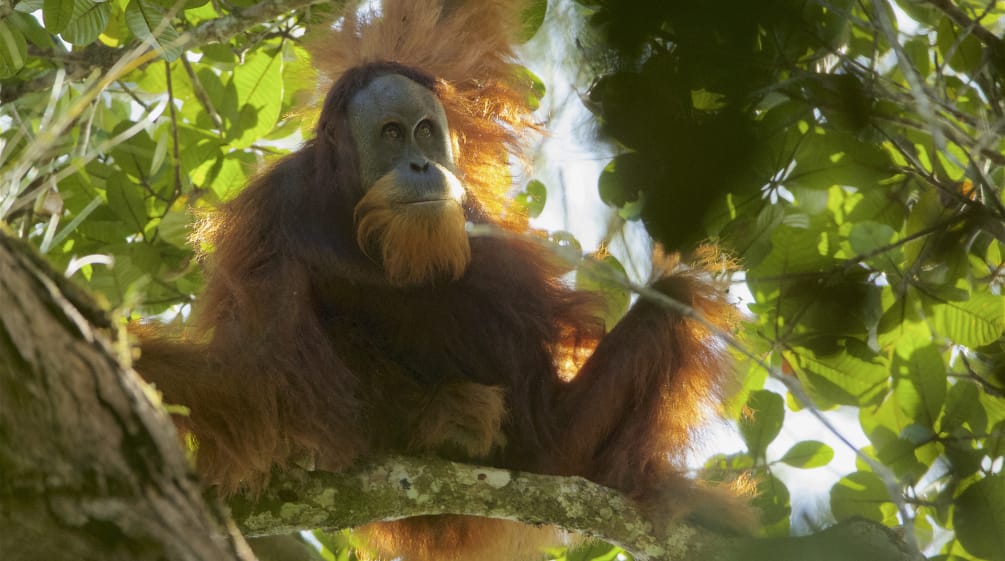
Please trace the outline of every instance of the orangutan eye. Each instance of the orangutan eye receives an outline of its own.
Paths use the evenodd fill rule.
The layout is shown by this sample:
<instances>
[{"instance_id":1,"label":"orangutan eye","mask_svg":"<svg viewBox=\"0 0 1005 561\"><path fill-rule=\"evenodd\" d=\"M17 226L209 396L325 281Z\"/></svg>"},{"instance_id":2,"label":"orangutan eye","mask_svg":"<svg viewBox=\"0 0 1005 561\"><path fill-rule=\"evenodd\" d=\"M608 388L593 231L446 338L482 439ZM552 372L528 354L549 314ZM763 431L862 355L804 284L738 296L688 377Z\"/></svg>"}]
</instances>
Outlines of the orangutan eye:
<instances>
[{"instance_id":1,"label":"orangutan eye","mask_svg":"<svg viewBox=\"0 0 1005 561\"><path fill-rule=\"evenodd\" d=\"M433 124L428 120L424 120L419 123L416 129L416 133L417 137L422 138L431 138L433 135Z\"/></svg>"},{"instance_id":2,"label":"orangutan eye","mask_svg":"<svg viewBox=\"0 0 1005 561\"><path fill-rule=\"evenodd\" d=\"M381 132L382 137L394 140L401 140L404 136L404 132L402 126L396 123L389 123L384 125Z\"/></svg>"}]
</instances>

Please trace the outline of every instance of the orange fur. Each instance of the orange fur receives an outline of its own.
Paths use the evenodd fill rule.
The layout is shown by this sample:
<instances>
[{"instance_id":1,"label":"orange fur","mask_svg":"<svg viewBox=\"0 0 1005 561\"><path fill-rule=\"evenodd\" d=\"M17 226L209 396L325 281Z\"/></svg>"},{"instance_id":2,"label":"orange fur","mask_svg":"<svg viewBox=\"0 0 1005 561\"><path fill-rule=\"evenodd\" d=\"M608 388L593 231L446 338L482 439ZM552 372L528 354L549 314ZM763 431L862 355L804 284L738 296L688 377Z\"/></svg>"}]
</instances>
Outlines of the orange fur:
<instances>
[{"instance_id":1,"label":"orange fur","mask_svg":"<svg viewBox=\"0 0 1005 561\"><path fill-rule=\"evenodd\" d=\"M136 368L163 389L167 402L188 405L193 413L179 424L199 438L198 470L228 492L263 486L272 470L306 454L316 455L324 468L337 471L374 452L428 452L505 468L585 477L636 498L660 520L690 516L738 529L746 527L750 513L729 493L707 488L683 476L683 460L698 435L698 425L714 408L730 385L728 354L718 331L732 328L736 312L699 273L678 271L674 262L659 260L654 288L694 309L717 328L712 330L691 316L642 298L606 336L593 297L568 287L553 257L536 245L512 236L467 238L465 220L525 231L527 220L510 206L510 155L518 156L524 135L535 129L527 103L529 86L514 73L511 40L519 25L518 4L504 0L383 0L383 15L351 13L313 45L314 59L335 84L326 99L315 138L265 172L241 194L203 222L196 235L210 274L195 312L195 329L176 340L148 333ZM358 154L347 125L348 103L373 78L393 71L435 92L447 113L464 200L403 205L393 173L370 186L360 184ZM363 529L380 557L419 561L504 561L540 557L540 546L561 541L558 530L462 516L439 516L372 524Z\"/></svg>"},{"instance_id":2,"label":"orange fur","mask_svg":"<svg viewBox=\"0 0 1005 561\"><path fill-rule=\"evenodd\" d=\"M352 68L375 62L388 61L423 70L440 81L437 92L446 112L453 137L458 174L462 182L477 193L487 215L500 225L522 230L526 225L526 217L512 204L509 156L521 154L525 135L536 127L527 104L531 83L515 71L512 45L521 25L520 12L524 2L517 0L485 0L447 3L442 0L399 0L382 2L382 13L348 10L336 33L317 33L310 44L314 62L333 83Z\"/></svg>"},{"instance_id":3,"label":"orange fur","mask_svg":"<svg viewBox=\"0 0 1005 561\"><path fill-rule=\"evenodd\" d=\"M445 279L456 280L462 276L471 258L469 241L465 229L466 218L461 204L455 200L432 201L419 203L399 203L397 199L399 191L397 174L392 172L375 182L356 206L354 215L357 226L357 242L362 250L381 264L389 281L396 286L412 286ZM445 172L445 177L456 183L453 175ZM456 190L463 192L458 184Z\"/></svg>"},{"instance_id":4,"label":"orange fur","mask_svg":"<svg viewBox=\"0 0 1005 561\"><path fill-rule=\"evenodd\" d=\"M467 458L486 458L494 450L501 450L507 442L502 429L503 422L507 414L504 388L468 382L457 382L443 385L431 394L427 405L419 412L419 420L409 444L409 449L416 452L435 451L446 457Z\"/></svg>"},{"instance_id":5,"label":"orange fur","mask_svg":"<svg viewBox=\"0 0 1005 561\"><path fill-rule=\"evenodd\" d=\"M528 561L546 558L545 549L563 544L563 533L553 526L534 527L516 522L459 516L427 516L364 526L357 531L364 536L371 549L369 559L390 560L394 559L440 561Z\"/></svg>"}]
</instances>

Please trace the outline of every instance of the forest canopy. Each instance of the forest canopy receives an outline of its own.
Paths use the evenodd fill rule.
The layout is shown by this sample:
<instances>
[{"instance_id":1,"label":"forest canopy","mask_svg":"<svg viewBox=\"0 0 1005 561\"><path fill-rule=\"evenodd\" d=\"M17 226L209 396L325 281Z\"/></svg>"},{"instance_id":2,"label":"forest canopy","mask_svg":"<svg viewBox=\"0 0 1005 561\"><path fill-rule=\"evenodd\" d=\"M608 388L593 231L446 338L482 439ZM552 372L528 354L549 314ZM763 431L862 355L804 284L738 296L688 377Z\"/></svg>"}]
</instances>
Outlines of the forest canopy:
<instances>
[{"instance_id":1,"label":"forest canopy","mask_svg":"<svg viewBox=\"0 0 1005 561\"><path fill-rule=\"evenodd\" d=\"M593 133L581 139L609 157L591 185L543 179L555 162L543 157L513 191L531 218L565 198L597 197L607 208L600 247L584 247L565 224L547 234L577 271L575 283L604 293L614 322L639 288L627 253L615 249L631 228L641 227L666 249L709 253L749 296L740 303L750 316L733 337L743 390L731 407L745 450L704 459L704 476L716 480L746 472L756 483L765 535L779 537L861 517L901 529L906 543L932 559L1004 561L1005 553L1005 203L1005 4L991 0L633 0L537 0L525 14L527 38L555 47L551 54L528 48L520 69L533 84L543 129L549 126L548 95L563 80ZM203 286L203 272L188 236L201 214L234 197L263 166L311 137L323 90L303 42L331 17L332 3L315 0L107 0L0 0L0 221L65 275L100 297L117 324L158 314L183 317ZM785 467L840 470L824 501L809 510L794 511ZM778 436L809 415L822 435L779 450ZM832 465L836 445L856 448L853 465ZM866 441L851 443L839 427L851 421ZM612 558L606 545L575 558ZM345 542L319 534L326 547L345 548ZM533 71L548 64L562 69L544 76Z\"/></svg>"}]
</instances>

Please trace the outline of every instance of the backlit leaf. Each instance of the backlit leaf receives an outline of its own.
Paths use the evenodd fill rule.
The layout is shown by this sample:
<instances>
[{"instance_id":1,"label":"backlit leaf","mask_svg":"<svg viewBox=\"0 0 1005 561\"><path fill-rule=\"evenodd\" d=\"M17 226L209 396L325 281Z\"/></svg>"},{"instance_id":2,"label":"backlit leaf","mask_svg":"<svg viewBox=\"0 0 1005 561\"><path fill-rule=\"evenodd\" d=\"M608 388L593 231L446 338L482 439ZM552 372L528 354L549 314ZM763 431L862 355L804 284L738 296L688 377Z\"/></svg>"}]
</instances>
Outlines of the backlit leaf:
<instances>
[{"instance_id":1,"label":"backlit leaf","mask_svg":"<svg viewBox=\"0 0 1005 561\"><path fill-rule=\"evenodd\" d=\"M818 441L803 441L797 443L785 453L785 455L779 460L794 467L803 468L814 468L826 465L834 458L834 451L830 446Z\"/></svg>"},{"instance_id":2,"label":"backlit leaf","mask_svg":"<svg viewBox=\"0 0 1005 561\"><path fill-rule=\"evenodd\" d=\"M27 45L23 34L17 29L5 21L0 21L0 77L7 77L14 74L23 67L27 56Z\"/></svg>"},{"instance_id":3,"label":"backlit leaf","mask_svg":"<svg viewBox=\"0 0 1005 561\"><path fill-rule=\"evenodd\" d=\"M523 206L527 213L528 217L533 218L539 217L543 210L547 200L547 187L540 180L530 180L522 192L517 195L517 201Z\"/></svg>"},{"instance_id":4,"label":"backlit leaf","mask_svg":"<svg viewBox=\"0 0 1005 561\"><path fill-rule=\"evenodd\" d=\"M895 354L893 366L895 377L894 396L901 409L909 418L926 427L932 427L939 416L946 398L947 384L946 370L942 356L937 346L930 345L914 350L906 360Z\"/></svg>"},{"instance_id":5,"label":"backlit leaf","mask_svg":"<svg viewBox=\"0 0 1005 561\"><path fill-rule=\"evenodd\" d=\"M974 555L989 561L1005 561L1005 474L997 473L981 480L967 488L957 499L954 520L958 539L968 551Z\"/></svg>"},{"instance_id":6,"label":"backlit leaf","mask_svg":"<svg viewBox=\"0 0 1005 561\"><path fill-rule=\"evenodd\" d=\"M262 138L275 127L281 110L283 95L283 86L281 78L282 61L278 50L271 51L265 48L246 53L244 62L234 68L232 83L236 88L238 105L242 108L241 120L247 111L249 119L254 124L243 129L239 137L233 140L232 144L236 149L249 146Z\"/></svg>"},{"instance_id":7,"label":"backlit leaf","mask_svg":"<svg viewBox=\"0 0 1005 561\"><path fill-rule=\"evenodd\" d=\"M58 34L65 28L72 18L75 4L74 0L45 0L43 4L43 22L47 31L54 34Z\"/></svg>"},{"instance_id":8,"label":"backlit leaf","mask_svg":"<svg viewBox=\"0 0 1005 561\"><path fill-rule=\"evenodd\" d=\"M1001 336L1005 326L1005 296L986 293L973 293L968 300L958 301L943 301L932 306L932 324L936 332L958 344L970 347L977 347L989 344Z\"/></svg>"},{"instance_id":9,"label":"backlit leaf","mask_svg":"<svg viewBox=\"0 0 1005 561\"><path fill-rule=\"evenodd\" d=\"M125 20L131 32L138 38L144 40L150 39L161 52L166 60L172 61L180 57L181 51L177 43L179 37L170 20L166 18L164 10L155 4L141 0L131 0L125 11Z\"/></svg>"},{"instance_id":10,"label":"backlit leaf","mask_svg":"<svg viewBox=\"0 0 1005 561\"><path fill-rule=\"evenodd\" d=\"M861 471L850 474L842 479L831 488L830 497L831 510L835 518L840 521L858 516L878 522L886 522L895 512L895 507L890 501L889 494L883 481L874 473Z\"/></svg>"},{"instance_id":11,"label":"backlit leaf","mask_svg":"<svg viewBox=\"0 0 1005 561\"><path fill-rule=\"evenodd\" d=\"M755 457L764 457L768 446L779 434L785 415L783 400L779 394L765 390L760 390L751 393L747 406L747 410L741 418L739 424L740 433L747 445L750 454Z\"/></svg>"},{"instance_id":12,"label":"backlit leaf","mask_svg":"<svg viewBox=\"0 0 1005 561\"><path fill-rule=\"evenodd\" d=\"M60 34L64 40L78 46L83 46L94 42L103 31L108 23L111 9L111 2L96 2L92 0L74 0L74 7L70 20Z\"/></svg>"}]
</instances>

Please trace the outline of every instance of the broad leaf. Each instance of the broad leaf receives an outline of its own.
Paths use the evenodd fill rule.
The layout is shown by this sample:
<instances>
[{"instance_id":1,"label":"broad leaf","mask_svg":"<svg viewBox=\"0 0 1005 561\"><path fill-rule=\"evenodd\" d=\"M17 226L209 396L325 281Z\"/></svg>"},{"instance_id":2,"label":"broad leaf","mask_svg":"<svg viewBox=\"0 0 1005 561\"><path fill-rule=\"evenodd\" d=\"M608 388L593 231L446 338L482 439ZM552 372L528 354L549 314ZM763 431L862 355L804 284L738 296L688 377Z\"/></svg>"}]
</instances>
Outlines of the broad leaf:
<instances>
[{"instance_id":1,"label":"broad leaf","mask_svg":"<svg viewBox=\"0 0 1005 561\"><path fill-rule=\"evenodd\" d=\"M78 46L85 46L95 41L99 35L103 32L109 21L111 6L111 2L96 2L92 0L74 0L74 6L70 20L60 34L66 41Z\"/></svg>"},{"instance_id":2,"label":"broad leaf","mask_svg":"<svg viewBox=\"0 0 1005 561\"><path fill-rule=\"evenodd\" d=\"M834 451L830 446L818 441L803 441L797 443L784 454L780 461L792 466L805 469L820 467L828 464L834 458Z\"/></svg>"},{"instance_id":3,"label":"broad leaf","mask_svg":"<svg viewBox=\"0 0 1005 561\"><path fill-rule=\"evenodd\" d=\"M23 35L20 31L5 21L0 21L0 78L10 77L24 66L27 56L27 44Z\"/></svg>"},{"instance_id":4,"label":"broad leaf","mask_svg":"<svg viewBox=\"0 0 1005 561\"><path fill-rule=\"evenodd\" d=\"M142 40L151 40L156 48L160 50L166 60L173 61L182 54L178 42L179 37L170 20L166 18L164 10L155 4L142 0L131 0L125 11L125 20L131 32L138 38Z\"/></svg>"},{"instance_id":5,"label":"broad leaf","mask_svg":"<svg viewBox=\"0 0 1005 561\"><path fill-rule=\"evenodd\" d=\"M43 21L46 29L49 33L56 34L60 33L67 25L71 20L74 12L75 0L45 0L43 4Z\"/></svg>"},{"instance_id":6,"label":"broad leaf","mask_svg":"<svg viewBox=\"0 0 1005 561\"><path fill-rule=\"evenodd\" d=\"M840 521L856 517L861 517L881 523L889 523L895 515L896 509L890 501L888 490L882 480L875 473L861 471L850 474L842 479L831 488L830 499L831 510L835 518Z\"/></svg>"},{"instance_id":7,"label":"broad leaf","mask_svg":"<svg viewBox=\"0 0 1005 561\"><path fill-rule=\"evenodd\" d=\"M282 61L278 50L263 48L246 53L244 62L234 68L232 83L236 88L238 104L241 108L242 125L249 121L254 124L244 128L231 144L236 148L245 148L260 140L274 128L280 114L283 97L283 86L281 78Z\"/></svg>"},{"instance_id":8,"label":"broad leaf","mask_svg":"<svg viewBox=\"0 0 1005 561\"><path fill-rule=\"evenodd\" d=\"M1005 475L999 473L987 477L968 487L957 499L954 520L958 539L968 551L974 555L989 561L1005 561Z\"/></svg>"},{"instance_id":9,"label":"broad leaf","mask_svg":"<svg viewBox=\"0 0 1005 561\"><path fill-rule=\"evenodd\" d=\"M785 414L782 396L766 390L760 390L752 393L747 404L748 411L741 417L739 425L740 433L747 445L750 454L756 458L765 456L768 445L777 437L781 429Z\"/></svg>"}]
</instances>

